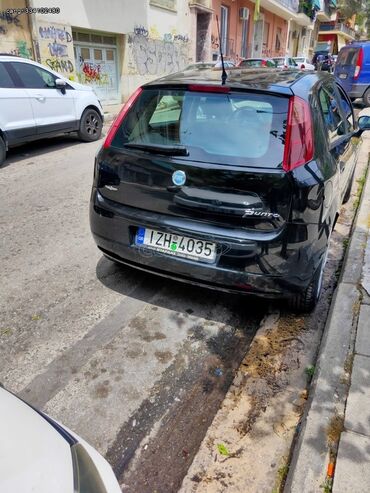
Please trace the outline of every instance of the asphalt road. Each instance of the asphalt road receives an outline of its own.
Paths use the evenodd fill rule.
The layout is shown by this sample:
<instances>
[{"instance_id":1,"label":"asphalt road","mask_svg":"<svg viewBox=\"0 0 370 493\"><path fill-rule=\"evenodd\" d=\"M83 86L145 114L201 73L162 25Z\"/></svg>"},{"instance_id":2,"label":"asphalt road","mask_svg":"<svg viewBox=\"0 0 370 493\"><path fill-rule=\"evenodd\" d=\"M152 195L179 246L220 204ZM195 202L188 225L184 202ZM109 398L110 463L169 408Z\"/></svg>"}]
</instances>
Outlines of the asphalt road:
<instances>
[{"instance_id":1,"label":"asphalt road","mask_svg":"<svg viewBox=\"0 0 370 493\"><path fill-rule=\"evenodd\" d=\"M0 210L0 254L1 270L0 297L0 382L72 429L86 439L108 458L126 491L165 491L176 491L229 387L236 369L245 355L262 319L270 309L268 303L192 287L112 264L99 253L90 234L88 219L88 205L93 173L94 154L101 143L82 144L70 136L27 145L11 151L5 165L0 168L0 185L2 192L2 206ZM340 262L342 242L350 223L350 212L334 234L320 307L308 321L319 340L335 282L334 274Z\"/></svg>"},{"instance_id":2,"label":"asphalt road","mask_svg":"<svg viewBox=\"0 0 370 493\"><path fill-rule=\"evenodd\" d=\"M139 445L166 421L165 429L156 440L158 444L162 439L172 462L177 462L171 473L180 478L186 471L231 381L233 373L246 352L267 306L255 301L247 302L236 297L187 286L114 265L99 253L90 234L88 219L88 205L93 173L94 155L100 143L84 144L70 137L62 137L51 141L31 144L12 150L0 173L3 204L0 213L1 244L0 255L2 281L0 287L0 382L75 431L90 442L109 459L120 478Z\"/></svg>"}]
</instances>

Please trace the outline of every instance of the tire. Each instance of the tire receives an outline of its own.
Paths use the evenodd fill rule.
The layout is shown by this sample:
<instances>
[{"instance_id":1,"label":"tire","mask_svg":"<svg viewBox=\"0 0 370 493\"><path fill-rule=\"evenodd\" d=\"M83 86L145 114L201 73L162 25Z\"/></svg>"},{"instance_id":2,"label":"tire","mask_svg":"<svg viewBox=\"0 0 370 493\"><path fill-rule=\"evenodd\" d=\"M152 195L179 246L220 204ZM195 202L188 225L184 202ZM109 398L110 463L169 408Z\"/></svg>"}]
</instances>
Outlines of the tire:
<instances>
[{"instance_id":1,"label":"tire","mask_svg":"<svg viewBox=\"0 0 370 493\"><path fill-rule=\"evenodd\" d=\"M0 136L0 166L4 163L6 155L6 147L3 139Z\"/></svg>"},{"instance_id":2,"label":"tire","mask_svg":"<svg viewBox=\"0 0 370 493\"><path fill-rule=\"evenodd\" d=\"M297 313L308 313L312 311L315 307L319 299L321 291L324 270L328 251L328 246L324 258L321 263L319 267L315 273L309 285L304 291L298 292L289 298L288 302L289 308L293 311Z\"/></svg>"},{"instance_id":3,"label":"tire","mask_svg":"<svg viewBox=\"0 0 370 493\"><path fill-rule=\"evenodd\" d=\"M354 179L354 171L353 171L345 192L342 202L342 204L346 204L349 201L351 194L352 187Z\"/></svg>"},{"instance_id":4,"label":"tire","mask_svg":"<svg viewBox=\"0 0 370 493\"><path fill-rule=\"evenodd\" d=\"M82 141L87 142L92 142L97 140L101 137L102 129L102 119L100 115L96 110L92 109L86 109L81 116L78 134L78 136Z\"/></svg>"},{"instance_id":5,"label":"tire","mask_svg":"<svg viewBox=\"0 0 370 493\"><path fill-rule=\"evenodd\" d=\"M366 107L370 107L370 88L368 88L365 92L363 96L363 102Z\"/></svg>"}]
</instances>

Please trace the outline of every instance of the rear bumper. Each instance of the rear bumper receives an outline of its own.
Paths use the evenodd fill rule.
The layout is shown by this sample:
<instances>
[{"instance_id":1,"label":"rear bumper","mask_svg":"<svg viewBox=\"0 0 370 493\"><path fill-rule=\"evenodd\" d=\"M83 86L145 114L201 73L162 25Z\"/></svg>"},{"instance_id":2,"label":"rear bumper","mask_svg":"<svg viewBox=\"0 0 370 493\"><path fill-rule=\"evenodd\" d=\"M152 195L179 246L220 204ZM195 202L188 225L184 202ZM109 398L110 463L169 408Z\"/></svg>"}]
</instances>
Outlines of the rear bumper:
<instances>
[{"instance_id":1,"label":"rear bumper","mask_svg":"<svg viewBox=\"0 0 370 493\"><path fill-rule=\"evenodd\" d=\"M186 219L167 216L120 205L104 198L95 188L92 193L90 205L90 226L96 244L108 257L128 265L163 276L194 284L231 292L247 293L272 298L289 297L292 293L305 289L309 284L321 258L317 247L319 242L308 241L307 237L298 242L296 236L294 244L289 242L289 224L279 231L259 232L244 229L224 228ZM162 231L174 232L195 238L216 242L218 246L218 255L215 263L210 264L151 251L135 245L135 233L139 226L149 227Z\"/></svg>"},{"instance_id":2,"label":"rear bumper","mask_svg":"<svg viewBox=\"0 0 370 493\"><path fill-rule=\"evenodd\" d=\"M350 91L349 90L348 95L352 98L362 98L366 90L368 89L369 85L367 84L352 84Z\"/></svg>"}]
</instances>

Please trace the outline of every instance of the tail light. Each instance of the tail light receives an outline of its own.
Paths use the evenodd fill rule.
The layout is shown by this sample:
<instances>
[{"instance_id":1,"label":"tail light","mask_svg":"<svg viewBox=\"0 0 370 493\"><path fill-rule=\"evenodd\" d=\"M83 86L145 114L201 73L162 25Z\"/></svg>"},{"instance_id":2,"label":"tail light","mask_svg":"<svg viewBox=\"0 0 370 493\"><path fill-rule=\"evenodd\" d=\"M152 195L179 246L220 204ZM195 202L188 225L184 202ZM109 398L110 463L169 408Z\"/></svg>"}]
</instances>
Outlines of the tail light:
<instances>
[{"instance_id":1,"label":"tail light","mask_svg":"<svg viewBox=\"0 0 370 493\"><path fill-rule=\"evenodd\" d=\"M305 68L305 64L301 64L301 67L300 67L303 71Z\"/></svg>"},{"instance_id":2,"label":"tail light","mask_svg":"<svg viewBox=\"0 0 370 493\"><path fill-rule=\"evenodd\" d=\"M114 138L117 131L128 112L140 95L143 90L140 86L130 97L124 105L116 118L112 124L109 130L103 145L105 149L109 148Z\"/></svg>"},{"instance_id":3,"label":"tail light","mask_svg":"<svg viewBox=\"0 0 370 493\"><path fill-rule=\"evenodd\" d=\"M311 111L307 102L296 96L289 99L288 115L283 162L283 170L289 171L308 162L313 158L314 149L313 142L313 129Z\"/></svg>"},{"instance_id":4,"label":"tail light","mask_svg":"<svg viewBox=\"0 0 370 493\"><path fill-rule=\"evenodd\" d=\"M354 79L356 79L358 78L362 67L363 61L363 48L360 48L357 59L354 75Z\"/></svg>"}]
</instances>

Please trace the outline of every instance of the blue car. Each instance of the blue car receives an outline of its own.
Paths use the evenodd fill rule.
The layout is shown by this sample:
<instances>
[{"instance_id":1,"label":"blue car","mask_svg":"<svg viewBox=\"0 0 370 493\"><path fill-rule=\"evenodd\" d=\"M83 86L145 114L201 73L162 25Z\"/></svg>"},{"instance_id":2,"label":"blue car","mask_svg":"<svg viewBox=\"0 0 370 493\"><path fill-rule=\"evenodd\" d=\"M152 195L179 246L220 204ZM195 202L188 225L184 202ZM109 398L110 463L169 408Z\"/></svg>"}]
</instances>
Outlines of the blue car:
<instances>
[{"instance_id":1,"label":"blue car","mask_svg":"<svg viewBox=\"0 0 370 493\"><path fill-rule=\"evenodd\" d=\"M334 74L351 99L354 100L358 98L362 98L365 105L370 107L370 42L362 41L349 44L341 49L335 66Z\"/></svg>"}]
</instances>

